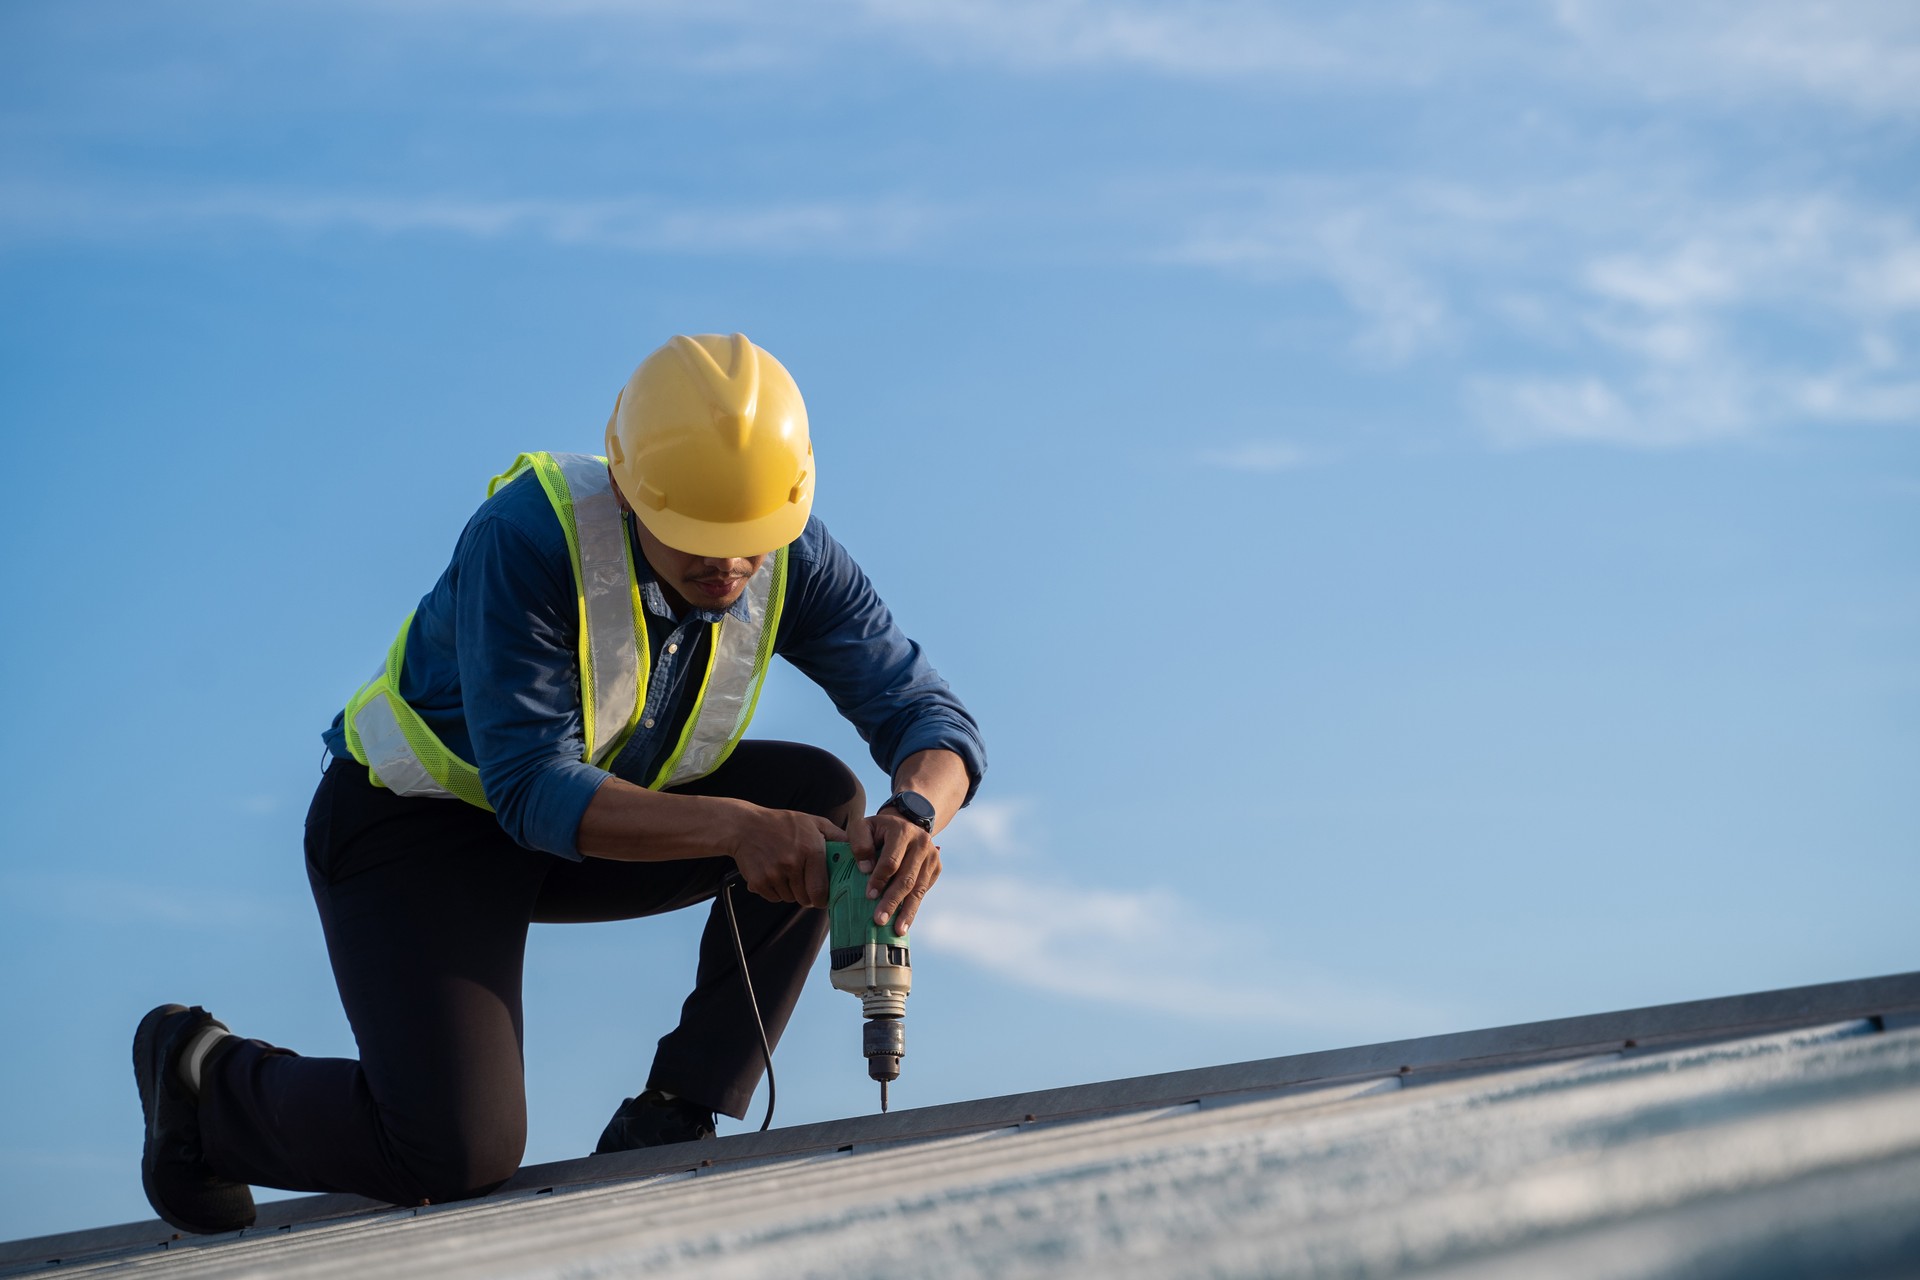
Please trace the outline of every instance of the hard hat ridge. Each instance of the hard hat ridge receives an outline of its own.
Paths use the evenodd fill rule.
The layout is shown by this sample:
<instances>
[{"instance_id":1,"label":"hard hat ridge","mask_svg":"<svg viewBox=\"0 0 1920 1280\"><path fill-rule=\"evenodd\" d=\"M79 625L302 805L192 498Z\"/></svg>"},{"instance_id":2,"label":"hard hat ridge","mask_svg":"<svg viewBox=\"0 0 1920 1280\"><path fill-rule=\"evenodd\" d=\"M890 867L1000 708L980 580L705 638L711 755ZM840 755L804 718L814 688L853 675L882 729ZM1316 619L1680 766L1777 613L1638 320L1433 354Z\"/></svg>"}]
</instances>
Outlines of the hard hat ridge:
<instances>
[{"instance_id":1,"label":"hard hat ridge","mask_svg":"<svg viewBox=\"0 0 1920 1280\"><path fill-rule=\"evenodd\" d=\"M735 449L743 451L748 445L760 393L760 371L752 343L743 334L736 332L730 336L731 349L728 369L723 370L705 346L684 335L673 335L668 344L689 367L689 372L705 386L711 404L715 425L724 440Z\"/></svg>"}]
</instances>

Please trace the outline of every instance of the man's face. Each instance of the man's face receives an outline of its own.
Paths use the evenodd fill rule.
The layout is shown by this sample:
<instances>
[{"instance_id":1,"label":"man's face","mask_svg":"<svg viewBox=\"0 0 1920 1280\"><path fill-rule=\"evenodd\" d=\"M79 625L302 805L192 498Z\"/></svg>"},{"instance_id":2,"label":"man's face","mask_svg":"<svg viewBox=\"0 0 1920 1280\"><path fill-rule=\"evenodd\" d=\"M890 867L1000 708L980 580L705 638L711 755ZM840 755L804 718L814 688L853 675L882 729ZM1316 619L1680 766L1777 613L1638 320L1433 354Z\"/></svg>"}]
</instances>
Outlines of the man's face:
<instances>
[{"instance_id":1,"label":"man's face","mask_svg":"<svg viewBox=\"0 0 1920 1280\"><path fill-rule=\"evenodd\" d=\"M635 525L643 553L670 597L668 601L711 611L724 611L740 598L748 581L772 552L745 558L715 558L694 556L669 547L661 541L636 516Z\"/></svg>"}]
</instances>

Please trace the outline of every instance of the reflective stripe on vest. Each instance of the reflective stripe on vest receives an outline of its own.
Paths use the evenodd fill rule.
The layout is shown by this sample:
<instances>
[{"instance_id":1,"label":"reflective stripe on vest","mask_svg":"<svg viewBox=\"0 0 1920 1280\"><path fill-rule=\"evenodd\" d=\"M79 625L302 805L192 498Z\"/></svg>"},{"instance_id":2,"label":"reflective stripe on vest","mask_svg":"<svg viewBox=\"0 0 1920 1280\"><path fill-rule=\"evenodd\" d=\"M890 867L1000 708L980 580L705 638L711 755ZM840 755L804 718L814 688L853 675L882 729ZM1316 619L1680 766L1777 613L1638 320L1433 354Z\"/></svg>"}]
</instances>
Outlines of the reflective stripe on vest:
<instances>
[{"instance_id":1,"label":"reflective stripe on vest","mask_svg":"<svg viewBox=\"0 0 1920 1280\"><path fill-rule=\"evenodd\" d=\"M637 726L645 704L651 664L644 613L627 530L603 459L589 455L525 453L488 487L489 496L527 470L534 472L553 506L567 538L578 603L579 665L584 737L583 760L604 768L619 754ZM769 665L785 594L788 558L783 547L768 558L749 581L739 603L711 629L707 670L679 741L649 786L655 789L682 785L714 771L729 757L749 725ZM348 746L355 759L368 766L373 782L403 795L454 798L491 810L475 767L449 750L397 692L413 614L407 615L380 671L349 700L344 719Z\"/></svg>"}]
</instances>

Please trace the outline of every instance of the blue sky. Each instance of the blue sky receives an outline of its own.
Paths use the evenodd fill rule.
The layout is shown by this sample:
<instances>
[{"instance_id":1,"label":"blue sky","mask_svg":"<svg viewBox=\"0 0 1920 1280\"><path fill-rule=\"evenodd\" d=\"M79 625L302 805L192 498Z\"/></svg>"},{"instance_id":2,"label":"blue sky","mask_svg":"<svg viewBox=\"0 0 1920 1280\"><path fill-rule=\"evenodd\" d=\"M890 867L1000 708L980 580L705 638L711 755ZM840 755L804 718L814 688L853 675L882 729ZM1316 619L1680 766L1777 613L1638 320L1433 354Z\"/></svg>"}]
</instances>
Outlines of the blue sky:
<instances>
[{"instance_id":1,"label":"blue sky","mask_svg":"<svg viewBox=\"0 0 1920 1280\"><path fill-rule=\"evenodd\" d=\"M0 962L4 962L0 1238L144 1216L127 1042L140 1012L167 998L205 1004L239 1029L313 1054L351 1054L298 859L321 730L438 572L486 480L523 448L592 448L630 367L673 331L745 331L787 363L807 395L821 467L818 509L981 718L994 764L981 798L944 840L950 871L921 918L902 1106L1377 1040L1920 967L1905 910L1920 892L1920 161L1920 11L1901 3L1279 5L873 0L809 5L385 0L268 5L22 2L0 15L0 418L19 465L3 521L10 711L0 735ZM696 918L535 931L527 990L533 1161L584 1153L685 994ZM779 1055L782 1123L870 1111L855 1006L819 979ZM885 785L822 694L784 672L756 729L830 745Z\"/></svg>"}]
</instances>

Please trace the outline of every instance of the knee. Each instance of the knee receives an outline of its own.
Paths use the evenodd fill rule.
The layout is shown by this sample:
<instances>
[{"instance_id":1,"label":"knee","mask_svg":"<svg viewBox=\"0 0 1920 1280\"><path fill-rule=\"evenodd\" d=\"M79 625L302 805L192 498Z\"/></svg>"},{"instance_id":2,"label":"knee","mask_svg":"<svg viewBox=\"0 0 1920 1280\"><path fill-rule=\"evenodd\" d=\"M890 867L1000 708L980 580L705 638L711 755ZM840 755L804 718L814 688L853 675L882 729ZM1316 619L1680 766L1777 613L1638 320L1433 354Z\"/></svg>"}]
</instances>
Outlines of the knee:
<instances>
[{"instance_id":1,"label":"knee","mask_svg":"<svg viewBox=\"0 0 1920 1280\"><path fill-rule=\"evenodd\" d=\"M864 788L852 770L835 758L829 757L842 773L848 788L845 798L827 814L844 827L850 821L866 813L866 799Z\"/></svg>"},{"instance_id":2,"label":"knee","mask_svg":"<svg viewBox=\"0 0 1920 1280\"><path fill-rule=\"evenodd\" d=\"M420 1202L444 1203L486 1195L506 1181L518 1169L525 1147L525 1123L518 1126L503 1124L469 1128L446 1136L407 1161Z\"/></svg>"},{"instance_id":3,"label":"knee","mask_svg":"<svg viewBox=\"0 0 1920 1280\"><path fill-rule=\"evenodd\" d=\"M853 817L864 814L866 797L863 786L854 771L836 756L823 749L810 746L796 746L790 770L794 793L793 809L826 817L843 825Z\"/></svg>"}]
</instances>

